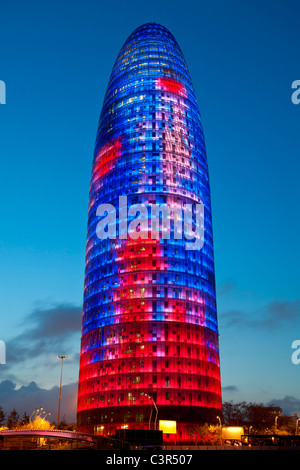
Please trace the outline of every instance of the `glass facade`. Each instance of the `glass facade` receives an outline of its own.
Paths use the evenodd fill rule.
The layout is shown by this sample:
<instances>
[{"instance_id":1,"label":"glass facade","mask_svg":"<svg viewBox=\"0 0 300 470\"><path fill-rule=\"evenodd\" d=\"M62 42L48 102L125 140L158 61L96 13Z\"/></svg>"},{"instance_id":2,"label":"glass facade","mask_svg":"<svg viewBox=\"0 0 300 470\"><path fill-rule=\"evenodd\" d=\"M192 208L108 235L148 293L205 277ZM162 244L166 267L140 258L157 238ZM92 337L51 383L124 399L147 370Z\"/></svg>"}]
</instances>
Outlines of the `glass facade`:
<instances>
[{"instance_id":1,"label":"glass facade","mask_svg":"<svg viewBox=\"0 0 300 470\"><path fill-rule=\"evenodd\" d=\"M216 417L221 410L221 392L210 192L205 144L199 110L188 69L182 53L172 34L161 25L150 23L137 28L126 41L119 54L113 68L106 93L97 132L90 187L80 365L78 397L78 430L108 435L123 427L146 429L154 427L156 420L177 420L177 442L189 442L194 424L207 420L217 422ZM164 219L158 219L155 238L152 231L138 233L142 224L136 226L135 236L120 230L133 222L132 212L120 210L120 196L127 204L126 208L141 205L149 210L156 205L172 208L169 237L163 235ZM204 241L200 249L187 249L185 236L176 236L175 229L176 210L185 208L189 205L203 204L204 210ZM99 223L102 219L107 222L106 230L115 229L115 236L99 237ZM105 203L116 209L111 219L99 216L99 210ZM149 228L153 228L153 220L149 217ZM194 215L192 225L196 234Z\"/></svg>"}]
</instances>

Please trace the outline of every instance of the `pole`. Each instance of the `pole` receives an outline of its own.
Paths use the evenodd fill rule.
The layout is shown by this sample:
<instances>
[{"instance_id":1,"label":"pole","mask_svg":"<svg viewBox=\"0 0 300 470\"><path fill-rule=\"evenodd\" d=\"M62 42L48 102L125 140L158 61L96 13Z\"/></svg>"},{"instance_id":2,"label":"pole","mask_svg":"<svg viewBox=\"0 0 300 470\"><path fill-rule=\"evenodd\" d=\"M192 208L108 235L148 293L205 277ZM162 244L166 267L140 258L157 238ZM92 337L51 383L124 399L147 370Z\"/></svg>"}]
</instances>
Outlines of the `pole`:
<instances>
[{"instance_id":1,"label":"pole","mask_svg":"<svg viewBox=\"0 0 300 470\"><path fill-rule=\"evenodd\" d=\"M275 435L277 431L277 424L278 416L276 416L275 419Z\"/></svg>"},{"instance_id":2,"label":"pole","mask_svg":"<svg viewBox=\"0 0 300 470\"><path fill-rule=\"evenodd\" d=\"M30 423L31 421L31 419L34 413L35 414L38 410L39 412L39 409L35 409L31 414L29 420Z\"/></svg>"},{"instance_id":3,"label":"pole","mask_svg":"<svg viewBox=\"0 0 300 470\"><path fill-rule=\"evenodd\" d=\"M217 418L219 421L220 433L220 437L221 445L223 444L222 435L222 424L221 419L218 415Z\"/></svg>"},{"instance_id":4,"label":"pole","mask_svg":"<svg viewBox=\"0 0 300 470\"><path fill-rule=\"evenodd\" d=\"M63 359L67 358L69 356L59 356L57 357L61 359L61 369L60 382L59 397L58 412L57 429L59 426L60 411L61 393L62 381L63 363Z\"/></svg>"},{"instance_id":5,"label":"pole","mask_svg":"<svg viewBox=\"0 0 300 470\"><path fill-rule=\"evenodd\" d=\"M150 422L151 424L152 412L152 406L151 404L151 409L149 421L149 427L148 425L149 431L151 426Z\"/></svg>"},{"instance_id":6,"label":"pole","mask_svg":"<svg viewBox=\"0 0 300 470\"><path fill-rule=\"evenodd\" d=\"M156 424L157 420L158 413L158 409L155 403L153 397L152 400L155 407L156 411L155 421L154 426L154 430L156 430L157 426Z\"/></svg>"},{"instance_id":7,"label":"pole","mask_svg":"<svg viewBox=\"0 0 300 470\"><path fill-rule=\"evenodd\" d=\"M156 425L158 413L158 409L154 400L153 397L147 394L144 395L147 396L152 402L155 408L156 412L154 426L154 430L156 430ZM149 423L149 431L150 429L150 423L152 415L152 409L151 407L151 411Z\"/></svg>"}]
</instances>

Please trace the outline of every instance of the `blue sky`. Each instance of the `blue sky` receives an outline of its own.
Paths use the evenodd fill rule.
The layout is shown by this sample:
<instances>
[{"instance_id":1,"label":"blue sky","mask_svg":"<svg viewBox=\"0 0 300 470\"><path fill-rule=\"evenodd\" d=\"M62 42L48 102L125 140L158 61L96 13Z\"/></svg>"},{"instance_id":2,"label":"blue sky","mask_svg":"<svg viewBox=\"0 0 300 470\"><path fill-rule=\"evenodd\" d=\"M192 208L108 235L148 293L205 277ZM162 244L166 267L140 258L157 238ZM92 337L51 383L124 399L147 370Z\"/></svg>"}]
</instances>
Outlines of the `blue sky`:
<instances>
[{"instance_id":1,"label":"blue sky","mask_svg":"<svg viewBox=\"0 0 300 470\"><path fill-rule=\"evenodd\" d=\"M113 64L122 45L134 29L144 23L155 21L167 27L176 38L187 61L201 112L206 141L211 183L223 399L236 401L277 402L289 412L300 412L300 367L291 363L292 341L300 338L299 323L300 304L299 285L299 140L300 106L291 103L292 82L300 78L299 52L300 42L299 18L300 6L298 0L242 0L183 1L155 0L148 4L140 1L32 1L2 0L0 7L0 36L1 46L0 79L6 83L6 105L0 105L0 173L1 177L0 258L0 337L7 345L7 363L0 365L0 404L5 408L34 407L31 399L45 401L55 409L60 370L57 353L71 356L64 364L65 393L77 390L80 333L80 316L83 292L86 230L89 183L97 125L104 96ZM65 412L71 415L73 408L65 403Z\"/></svg>"}]
</instances>

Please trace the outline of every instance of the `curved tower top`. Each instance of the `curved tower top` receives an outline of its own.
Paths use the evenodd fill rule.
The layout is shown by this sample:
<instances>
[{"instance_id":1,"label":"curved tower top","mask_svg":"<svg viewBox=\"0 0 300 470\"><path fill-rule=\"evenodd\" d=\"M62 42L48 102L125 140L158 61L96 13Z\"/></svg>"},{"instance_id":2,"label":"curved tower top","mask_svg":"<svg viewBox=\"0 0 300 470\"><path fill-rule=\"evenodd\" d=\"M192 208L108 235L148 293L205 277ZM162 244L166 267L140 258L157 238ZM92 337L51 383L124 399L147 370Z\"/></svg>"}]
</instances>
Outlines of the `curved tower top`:
<instances>
[{"instance_id":1,"label":"curved tower top","mask_svg":"<svg viewBox=\"0 0 300 470\"><path fill-rule=\"evenodd\" d=\"M105 96L97 131L90 188L87 239L78 400L78 429L108 435L123 427L147 429L158 425L158 420L177 420L177 442L189 442L194 425L204 421L214 422L221 409L221 394L210 191L205 145L199 110L188 68L180 48L172 34L163 26L151 22L137 28L125 42L114 64ZM158 411L155 421L151 409L152 402Z\"/></svg>"},{"instance_id":2,"label":"curved tower top","mask_svg":"<svg viewBox=\"0 0 300 470\"><path fill-rule=\"evenodd\" d=\"M137 79L136 71L146 76L152 76L156 73L177 80L181 80L184 78L192 89L192 84L186 62L179 46L173 35L163 26L155 23L147 23L137 28L128 38L124 44L117 58L112 71L109 83L108 88L112 88L116 82L123 76L134 81ZM149 53L146 59L150 62L145 63L145 55Z\"/></svg>"},{"instance_id":3,"label":"curved tower top","mask_svg":"<svg viewBox=\"0 0 300 470\"><path fill-rule=\"evenodd\" d=\"M200 125L200 113L192 82L186 62L182 52L177 42L174 37L164 26L154 23L147 23L135 29L125 42L119 53L114 65L109 81L100 118L100 126L105 120L105 114L110 106L118 100L131 93L135 93L137 89L149 91L153 88L153 76L159 76L165 79L165 88L175 90L178 83L184 83L184 87L180 91L180 86L177 91L181 94L185 93L187 98L191 103L194 112ZM98 136L103 130L102 125L98 130Z\"/></svg>"}]
</instances>

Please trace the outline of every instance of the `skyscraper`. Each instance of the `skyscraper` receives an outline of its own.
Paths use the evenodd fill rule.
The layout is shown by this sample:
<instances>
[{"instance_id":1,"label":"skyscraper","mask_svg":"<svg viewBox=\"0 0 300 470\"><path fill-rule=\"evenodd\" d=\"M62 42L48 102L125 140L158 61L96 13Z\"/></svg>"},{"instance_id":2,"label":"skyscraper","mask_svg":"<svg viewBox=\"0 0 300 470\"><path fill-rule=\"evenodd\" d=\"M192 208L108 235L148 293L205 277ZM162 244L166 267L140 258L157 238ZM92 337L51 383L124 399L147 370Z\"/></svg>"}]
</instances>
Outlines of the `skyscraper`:
<instances>
[{"instance_id":1,"label":"skyscraper","mask_svg":"<svg viewBox=\"0 0 300 470\"><path fill-rule=\"evenodd\" d=\"M204 421L217 422L216 417L221 410L221 393L210 190L205 144L199 110L188 68L179 46L171 33L161 25L150 23L137 28L125 42L115 62L108 85L98 126L90 186L80 366L78 396L78 430L106 436L123 427L143 429L153 428L161 420L177 420L177 442L190 441L193 426ZM154 207L171 209L156 220L154 237L154 219L149 216L147 233L141 219L141 206L151 212ZM204 207L204 237L199 237L199 221L195 216L196 207ZM184 217L187 206L193 208L189 226ZM192 245L197 238L201 245Z\"/></svg>"}]
</instances>

